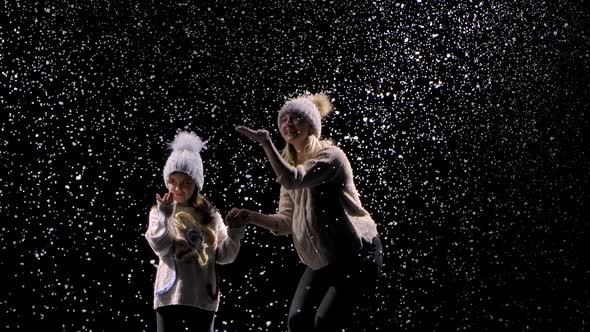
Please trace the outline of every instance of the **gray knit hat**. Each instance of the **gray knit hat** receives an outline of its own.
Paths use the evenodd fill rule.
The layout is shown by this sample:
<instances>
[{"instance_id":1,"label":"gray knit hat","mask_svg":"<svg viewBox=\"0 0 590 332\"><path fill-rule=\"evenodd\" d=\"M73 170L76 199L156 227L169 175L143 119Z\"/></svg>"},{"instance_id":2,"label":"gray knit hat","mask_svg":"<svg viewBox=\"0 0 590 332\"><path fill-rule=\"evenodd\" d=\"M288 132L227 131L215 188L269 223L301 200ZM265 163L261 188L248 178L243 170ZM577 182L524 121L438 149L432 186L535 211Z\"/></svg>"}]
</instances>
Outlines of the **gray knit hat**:
<instances>
[{"instance_id":1,"label":"gray knit hat","mask_svg":"<svg viewBox=\"0 0 590 332\"><path fill-rule=\"evenodd\" d=\"M203 173L203 165L200 152L203 148L206 148L204 143L199 136L192 132L183 131L178 133L175 137L173 142L167 145L172 151L165 165L163 172L164 180L167 185L168 176L175 172L183 172L190 176L194 181L199 192L202 190L204 180Z\"/></svg>"}]
</instances>

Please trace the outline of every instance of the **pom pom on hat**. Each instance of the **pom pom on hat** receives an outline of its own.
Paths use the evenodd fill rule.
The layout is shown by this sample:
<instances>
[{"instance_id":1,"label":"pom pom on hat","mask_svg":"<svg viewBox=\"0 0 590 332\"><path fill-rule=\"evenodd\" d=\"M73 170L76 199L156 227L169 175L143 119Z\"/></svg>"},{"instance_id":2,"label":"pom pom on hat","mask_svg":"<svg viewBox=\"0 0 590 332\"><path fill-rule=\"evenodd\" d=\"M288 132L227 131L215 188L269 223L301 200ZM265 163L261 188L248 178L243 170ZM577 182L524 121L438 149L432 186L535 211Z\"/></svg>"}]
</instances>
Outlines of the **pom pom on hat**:
<instances>
[{"instance_id":1,"label":"pom pom on hat","mask_svg":"<svg viewBox=\"0 0 590 332\"><path fill-rule=\"evenodd\" d=\"M204 143L199 136L192 132L179 132L175 137L174 141L168 144L168 146L172 151L165 165L163 172L164 182L167 183L168 177L175 172L182 172L190 176L195 183L198 190L201 191L204 183L203 168L202 160L199 152L206 147Z\"/></svg>"},{"instance_id":2,"label":"pom pom on hat","mask_svg":"<svg viewBox=\"0 0 590 332\"><path fill-rule=\"evenodd\" d=\"M332 112L333 108L332 104L328 96L324 94L314 94L309 97L316 107L317 108L321 118L323 118Z\"/></svg>"},{"instance_id":3,"label":"pom pom on hat","mask_svg":"<svg viewBox=\"0 0 590 332\"><path fill-rule=\"evenodd\" d=\"M311 126L314 134L320 139L321 133L321 119L328 115L333 109L332 105L328 96L324 94L316 94L312 95L304 95L290 100L285 103L279 111L278 120L280 130L280 119L286 114L292 112L300 114Z\"/></svg>"},{"instance_id":4,"label":"pom pom on hat","mask_svg":"<svg viewBox=\"0 0 590 332\"><path fill-rule=\"evenodd\" d=\"M193 132L188 132L184 131L178 133L175 137L173 142L168 144L169 148L172 150L187 150L192 151L198 153L204 148L206 148L202 139Z\"/></svg>"}]
</instances>

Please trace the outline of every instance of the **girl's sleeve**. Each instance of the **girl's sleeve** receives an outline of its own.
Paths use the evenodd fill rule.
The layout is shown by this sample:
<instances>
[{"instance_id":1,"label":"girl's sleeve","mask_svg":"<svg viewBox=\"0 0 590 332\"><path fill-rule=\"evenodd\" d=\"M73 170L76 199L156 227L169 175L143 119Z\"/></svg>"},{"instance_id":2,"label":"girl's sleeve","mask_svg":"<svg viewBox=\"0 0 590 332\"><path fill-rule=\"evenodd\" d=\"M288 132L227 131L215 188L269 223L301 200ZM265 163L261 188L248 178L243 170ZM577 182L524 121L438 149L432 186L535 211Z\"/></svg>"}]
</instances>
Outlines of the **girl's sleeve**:
<instances>
[{"instance_id":1,"label":"girl's sleeve","mask_svg":"<svg viewBox=\"0 0 590 332\"><path fill-rule=\"evenodd\" d=\"M244 236L246 227L230 228L225 225L219 213L215 211L214 221L216 225L218 244L216 255L216 262L220 264L228 264L234 261L238 254L241 246L240 241Z\"/></svg>"},{"instance_id":2,"label":"girl's sleeve","mask_svg":"<svg viewBox=\"0 0 590 332\"><path fill-rule=\"evenodd\" d=\"M283 173L278 176L276 180L280 184L287 189L297 189L307 187L313 187L323 183L332 181L338 174L342 173L343 169L341 158L344 152L336 148L328 148L323 150L314 158L307 161L301 165L295 167L291 166L285 169Z\"/></svg>"},{"instance_id":3,"label":"girl's sleeve","mask_svg":"<svg viewBox=\"0 0 590 332\"><path fill-rule=\"evenodd\" d=\"M168 224L175 208L174 204L163 204L158 202L158 205L150 211L149 218L149 224L148 229L144 235L153 251L160 257L167 254L172 246L173 240L169 230Z\"/></svg>"},{"instance_id":4,"label":"girl's sleeve","mask_svg":"<svg viewBox=\"0 0 590 332\"><path fill-rule=\"evenodd\" d=\"M285 187L281 186L280 193L279 209L277 213L270 216L275 219L275 223L276 227L272 232L276 235L284 235L292 233L292 223L294 204L292 200Z\"/></svg>"}]
</instances>

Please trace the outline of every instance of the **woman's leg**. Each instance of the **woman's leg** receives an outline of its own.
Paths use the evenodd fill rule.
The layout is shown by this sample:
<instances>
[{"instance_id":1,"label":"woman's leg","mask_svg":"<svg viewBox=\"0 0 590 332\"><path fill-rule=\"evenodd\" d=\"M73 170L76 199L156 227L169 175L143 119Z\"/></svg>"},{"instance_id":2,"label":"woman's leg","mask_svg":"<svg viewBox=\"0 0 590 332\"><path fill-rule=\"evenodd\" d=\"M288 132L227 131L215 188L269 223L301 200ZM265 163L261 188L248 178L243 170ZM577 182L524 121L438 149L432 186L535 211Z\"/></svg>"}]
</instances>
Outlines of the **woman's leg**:
<instances>
[{"instance_id":1,"label":"woman's leg","mask_svg":"<svg viewBox=\"0 0 590 332\"><path fill-rule=\"evenodd\" d=\"M337 266L333 266L333 273L330 278L330 285L318 308L317 312L314 319L314 331L330 332L333 331L341 331L346 328L350 328L352 321L354 304L358 302L358 298L361 293L359 289L360 285L357 284L358 278L355 274L349 267Z\"/></svg>"},{"instance_id":2,"label":"woman's leg","mask_svg":"<svg viewBox=\"0 0 590 332\"><path fill-rule=\"evenodd\" d=\"M353 325L356 331L375 331L375 314L380 305L377 301L379 297L377 293L377 286L383 263L383 248L379 238L375 237L371 243L363 242L363 248L362 252L363 256L360 267L360 279L358 283L361 285L360 290L362 295L357 303L354 304Z\"/></svg>"},{"instance_id":3,"label":"woman's leg","mask_svg":"<svg viewBox=\"0 0 590 332\"><path fill-rule=\"evenodd\" d=\"M382 264L383 254L380 241L377 236L371 243L363 241L363 247L356 262L352 261L350 265L339 264L332 266L331 274L328 278L329 282L329 287L318 309L315 319L315 331L341 331L347 328L350 332L354 322L359 326L353 330L360 332L359 328L366 328L372 314L372 307L371 303Z\"/></svg>"},{"instance_id":4,"label":"woman's leg","mask_svg":"<svg viewBox=\"0 0 590 332\"><path fill-rule=\"evenodd\" d=\"M326 276L330 267L329 266L315 271L308 267L303 274L298 285L290 307L288 319L288 328L289 332L310 332L314 330L314 321L318 307L322 300L329 286Z\"/></svg>"}]
</instances>

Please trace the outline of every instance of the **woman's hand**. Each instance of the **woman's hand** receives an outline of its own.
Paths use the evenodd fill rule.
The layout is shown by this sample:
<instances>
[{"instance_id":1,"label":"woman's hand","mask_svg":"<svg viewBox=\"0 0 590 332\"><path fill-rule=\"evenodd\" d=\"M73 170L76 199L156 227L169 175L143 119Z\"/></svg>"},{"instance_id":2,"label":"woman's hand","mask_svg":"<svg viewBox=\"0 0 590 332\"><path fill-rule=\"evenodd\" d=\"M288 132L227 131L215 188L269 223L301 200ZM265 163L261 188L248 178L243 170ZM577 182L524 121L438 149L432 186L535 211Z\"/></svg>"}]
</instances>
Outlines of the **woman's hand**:
<instances>
[{"instance_id":1,"label":"woman's hand","mask_svg":"<svg viewBox=\"0 0 590 332\"><path fill-rule=\"evenodd\" d=\"M249 138L263 145L266 144L270 143L271 141L270 135L268 131L263 129L255 130L249 128L244 126L237 126L236 131Z\"/></svg>"},{"instance_id":2,"label":"woman's hand","mask_svg":"<svg viewBox=\"0 0 590 332\"><path fill-rule=\"evenodd\" d=\"M169 192L163 195L165 196L162 197L158 194L156 194L156 199L159 203L164 204L172 204L174 201L174 194L173 192Z\"/></svg>"}]
</instances>

